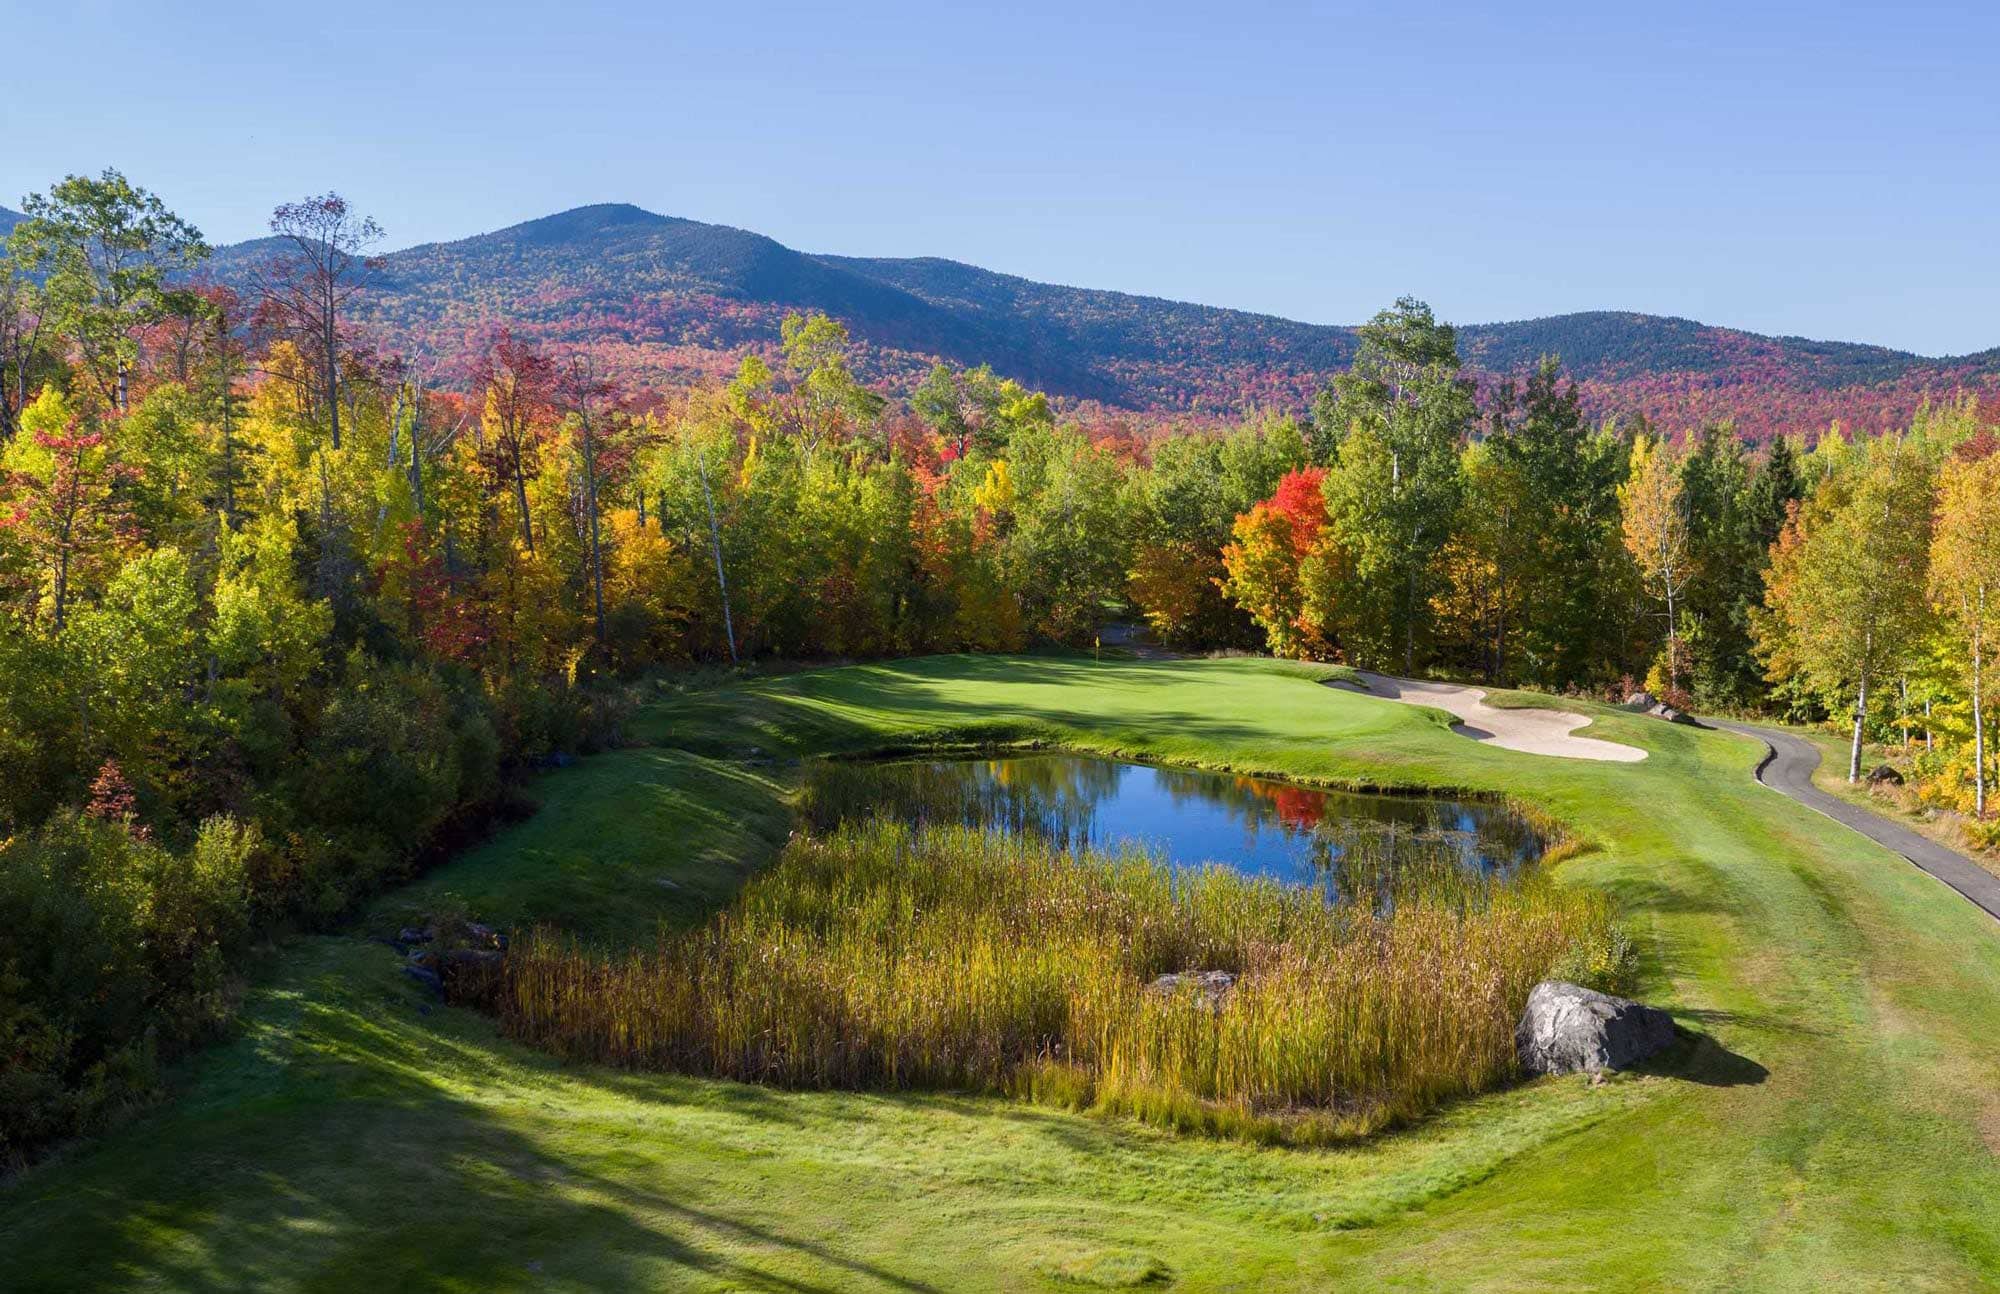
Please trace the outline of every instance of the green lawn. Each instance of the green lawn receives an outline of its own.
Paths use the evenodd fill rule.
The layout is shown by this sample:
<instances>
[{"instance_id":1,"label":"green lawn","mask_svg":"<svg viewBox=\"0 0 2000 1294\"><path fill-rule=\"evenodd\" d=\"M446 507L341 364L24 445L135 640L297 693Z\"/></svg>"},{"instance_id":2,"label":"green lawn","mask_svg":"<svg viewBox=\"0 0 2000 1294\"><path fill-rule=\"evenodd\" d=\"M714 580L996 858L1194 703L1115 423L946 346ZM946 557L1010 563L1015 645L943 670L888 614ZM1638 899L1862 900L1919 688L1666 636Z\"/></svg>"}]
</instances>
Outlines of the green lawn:
<instances>
[{"instance_id":1,"label":"green lawn","mask_svg":"<svg viewBox=\"0 0 2000 1294\"><path fill-rule=\"evenodd\" d=\"M251 995L240 1035L191 1063L172 1102L0 1189L0 1289L1036 1289L1171 1282L1174 1289L1982 1288L2000 1279L2000 948L1990 919L1888 853L1751 781L1753 743L1593 707L1592 733L1648 747L1637 766L1560 761L1488 749L1450 734L1439 716L1317 685L1314 670L1265 662L952 657L806 673L658 703L642 719L646 747L601 757L544 778L542 814L384 902L354 936L299 940ZM999 737L1350 784L1443 786L1508 793L1560 817L1599 847L1562 865L1565 879L1615 890L1650 957L1646 992L1703 1035L1653 1075L1543 1082L1462 1103L1417 1127L1330 1153L1251 1148L986 1098L802 1093L559 1066L498 1038L481 1015L425 1005L388 950L359 936L445 894L489 919L556 921L608 943L702 915L782 839L789 760L806 753Z\"/></svg>"}]
</instances>

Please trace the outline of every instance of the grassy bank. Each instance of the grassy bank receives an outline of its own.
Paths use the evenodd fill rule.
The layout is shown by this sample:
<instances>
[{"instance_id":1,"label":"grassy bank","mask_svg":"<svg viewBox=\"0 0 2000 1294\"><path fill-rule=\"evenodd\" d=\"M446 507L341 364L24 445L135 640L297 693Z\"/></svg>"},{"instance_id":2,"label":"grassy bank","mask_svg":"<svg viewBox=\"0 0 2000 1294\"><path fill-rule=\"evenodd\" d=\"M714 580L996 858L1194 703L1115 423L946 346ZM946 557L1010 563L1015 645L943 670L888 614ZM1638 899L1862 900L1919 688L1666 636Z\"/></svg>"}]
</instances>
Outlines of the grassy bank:
<instances>
[{"instance_id":1,"label":"grassy bank","mask_svg":"<svg viewBox=\"0 0 2000 1294\"><path fill-rule=\"evenodd\" d=\"M252 991L241 1036L190 1065L171 1104L0 1189L0 1288L1057 1289L1151 1278L1181 1289L1473 1288L1978 1289L2000 1278L2000 947L1987 918L1898 859L1750 780L1754 743L1592 707L1592 734L1646 746L1644 764L1598 765L1493 751L1451 734L1437 716L1316 685L1307 671L1255 661L1092 662L1051 658L941 658L796 675L656 705L642 723L653 748L618 752L548 776L543 814L425 882L482 915L509 921L561 902L569 931L600 946L651 940L651 923L699 924L782 839L788 758L996 731L1100 751L1346 784L1440 785L1515 796L1568 823L1592 849L1559 865L1558 879L1617 897L1645 955L1640 991L1701 1035L1659 1070L1592 1087L1575 1080L1533 1083L1452 1103L1412 1128L1336 1149L1304 1151L1177 1136L1128 1119L1072 1114L998 1097L799 1091L562 1063L502 1038L487 1017L434 1005L398 974L395 953L357 937L301 940Z\"/></svg>"}]
</instances>

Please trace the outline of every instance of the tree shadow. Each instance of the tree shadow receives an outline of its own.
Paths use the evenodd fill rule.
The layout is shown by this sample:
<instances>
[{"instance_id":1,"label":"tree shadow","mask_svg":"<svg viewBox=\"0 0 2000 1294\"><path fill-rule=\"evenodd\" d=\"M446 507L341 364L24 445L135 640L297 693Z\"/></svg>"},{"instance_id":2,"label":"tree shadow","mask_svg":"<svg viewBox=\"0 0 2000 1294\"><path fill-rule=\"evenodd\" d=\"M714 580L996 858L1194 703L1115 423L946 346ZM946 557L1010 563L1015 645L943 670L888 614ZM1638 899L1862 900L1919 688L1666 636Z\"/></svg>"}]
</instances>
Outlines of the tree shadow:
<instances>
[{"instance_id":1,"label":"tree shadow","mask_svg":"<svg viewBox=\"0 0 2000 1294\"><path fill-rule=\"evenodd\" d=\"M238 1039L207 1054L176 1101L0 1189L0 1287L10 1291L126 1289L142 1279L192 1291L307 1287L407 1289L510 1288L543 1280L573 1288L673 1288L706 1280L735 1288L811 1294L834 1289L881 1289L920 1294L933 1286L824 1242L816 1221L737 1199L676 1168L687 1151L573 1141L568 1120L549 1116L549 1084L569 1081L554 1063L520 1053L467 1011L436 1010L393 977L386 958L358 940L314 939L293 953L291 973L261 990ZM767 1117L753 1092L730 1090L722 1098L752 1119Z\"/></svg>"}]
</instances>

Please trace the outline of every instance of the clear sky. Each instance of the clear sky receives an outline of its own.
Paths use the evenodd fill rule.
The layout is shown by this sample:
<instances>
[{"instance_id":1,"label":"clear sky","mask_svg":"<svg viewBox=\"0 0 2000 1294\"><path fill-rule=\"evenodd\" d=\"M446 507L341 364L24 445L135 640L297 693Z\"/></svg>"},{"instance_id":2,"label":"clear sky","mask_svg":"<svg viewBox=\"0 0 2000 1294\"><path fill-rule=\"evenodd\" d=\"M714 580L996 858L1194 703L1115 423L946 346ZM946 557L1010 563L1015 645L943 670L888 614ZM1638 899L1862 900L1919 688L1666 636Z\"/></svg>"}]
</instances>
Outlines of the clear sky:
<instances>
[{"instance_id":1,"label":"clear sky","mask_svg":"<svg viewBox=\"0 0 2000 1294\"><path fill-rule=\"evenodd\" d=\"M716 3L352 1L323 9L263 4L0 0L0 204L73 171L119 166L220 242L256 235L275 202L335 188L386 226L391 247L462 236L590 202L611 201L757 230L804 250L866 255L939 255L1050 281L1135 291L1327 322L1353 322L1406 292L1467 323L1605 307L1675 314L1768 332L1871 341L1938 355L2000 347L2000 6L1764 4L1509 4L1025 3Z\"/></svg>"}]
</instances>

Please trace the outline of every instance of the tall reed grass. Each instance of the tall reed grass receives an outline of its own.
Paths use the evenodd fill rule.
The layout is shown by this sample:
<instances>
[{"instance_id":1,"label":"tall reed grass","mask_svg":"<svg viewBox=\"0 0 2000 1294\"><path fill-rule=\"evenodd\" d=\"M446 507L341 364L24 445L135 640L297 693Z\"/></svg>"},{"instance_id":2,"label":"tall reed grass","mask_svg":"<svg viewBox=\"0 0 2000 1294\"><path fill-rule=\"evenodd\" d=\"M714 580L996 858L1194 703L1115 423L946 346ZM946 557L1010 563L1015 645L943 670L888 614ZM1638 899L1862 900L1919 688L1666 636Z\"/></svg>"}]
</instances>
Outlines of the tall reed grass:
<instances>
[{"instance_id":1,"label":"tall reed grass","mask_svg":"<svg viewBox=\"0 0 2000 1294\"><path fill-rule=\"evenodd\" d=\"M518 940L498 1002L510 1035L569 1058L798 1087L1006 1091L1061 1104L1123 1110L1163 1124L1289 1142L1321 1142L1366 1133L1512 1075L1514 1024L1532 985L1558 966L1604 961L1617 939L1603 896L1555 885L1533 872L1511 881L1462 867L1454 850L1389 865L1359 848L1337 898L1216 867L1178 871L1140 852L1068 851L1035 836L876 821L793 838L778 862L710 923L639 954L606 958L550 934ZM1157 975L1187 969L1232 971L1240 979L1217 1003L1195 990L1148 991Z\"/></svg>"}]
</instances>

